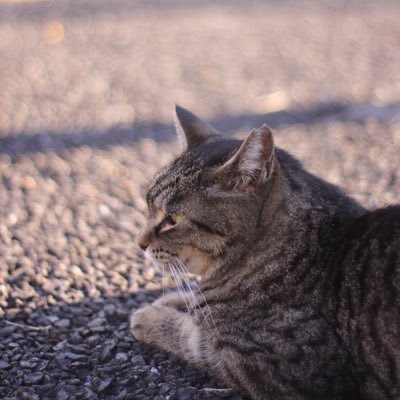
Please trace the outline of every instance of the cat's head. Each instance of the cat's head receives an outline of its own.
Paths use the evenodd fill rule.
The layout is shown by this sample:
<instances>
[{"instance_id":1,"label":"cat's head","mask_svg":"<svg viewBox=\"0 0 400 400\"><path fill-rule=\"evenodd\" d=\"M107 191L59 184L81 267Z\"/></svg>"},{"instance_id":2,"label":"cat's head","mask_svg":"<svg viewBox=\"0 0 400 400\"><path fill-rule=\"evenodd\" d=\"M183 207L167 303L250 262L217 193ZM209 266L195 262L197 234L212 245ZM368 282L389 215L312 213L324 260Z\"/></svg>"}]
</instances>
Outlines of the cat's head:
<instances>
[{"instance_id":1,"label":"cat's head","mask_svg":"<svg viewBox=\"0 0 400 400\"><path fill-rule=\"evenodd\" d=\"M265 196L277 166L271 130L265 125L251 131L247 138L243 141L228 138L222 135L188 111L180 107L176 107L176 128L184 147L183 153L155 176L147 192L147 198L149 217L147 225L138 239L139 246L144 250L159 264L168 268L172 265L178 268L184 264L190 272L201 275L207 274L211 268L220 265L226 257L240 257L242 253L254 243L264 202Z\"/></svg>"}]
</instances>

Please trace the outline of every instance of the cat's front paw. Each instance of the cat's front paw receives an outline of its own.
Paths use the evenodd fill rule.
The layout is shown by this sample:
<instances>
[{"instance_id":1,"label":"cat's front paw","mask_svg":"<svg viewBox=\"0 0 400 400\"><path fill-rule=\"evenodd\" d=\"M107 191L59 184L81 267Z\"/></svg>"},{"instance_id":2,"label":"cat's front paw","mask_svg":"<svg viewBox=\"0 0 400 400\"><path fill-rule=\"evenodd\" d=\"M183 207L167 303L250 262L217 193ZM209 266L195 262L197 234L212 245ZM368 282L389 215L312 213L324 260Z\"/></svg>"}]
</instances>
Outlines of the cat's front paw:
<instances>
[{"instance_id":1,"label":"cat's front paw","mask_svg":"<svg viewBox=\"0 0 400 400\"><path fill-rule=\"evenodd\" d=\"M174 330L176 330L179 325L179 319L180 313L173 308L160 305L153 304L144 307L136 311L131 315L130 322L130 326L131 332L135 339L146 343L164 347L165 343L164 343Z\"/></svg>"},{"instance_id":2,"label":"cat's front paw","mask_svg":"<svg viewBox=\"0 0 400 400\"><path fill-rule=\"evenodd\" d=\"M194 359L199 351L198 346L200 331L193 318L188 313L180 311L173 307L160 305L154 303L132 313L130 320L130 330L135 339L160 348L188 360ZM194 345L194 351L190 350Z\"/></svg>"},{"instance_id":3,"label":"cat's front paw","mask_svg":"<svg viewBox=\"0 0 400 400\"><path fill-rule=\"evenodd\" d=\"M151 333L154 328L154 325L158 317L157 317L160 311L159 309L160 307L149 305L138 310L133 313L130 318L130 329L132 334L136 340L148 343L152 342L151 341Z\"/></svg>"}]
</instances>

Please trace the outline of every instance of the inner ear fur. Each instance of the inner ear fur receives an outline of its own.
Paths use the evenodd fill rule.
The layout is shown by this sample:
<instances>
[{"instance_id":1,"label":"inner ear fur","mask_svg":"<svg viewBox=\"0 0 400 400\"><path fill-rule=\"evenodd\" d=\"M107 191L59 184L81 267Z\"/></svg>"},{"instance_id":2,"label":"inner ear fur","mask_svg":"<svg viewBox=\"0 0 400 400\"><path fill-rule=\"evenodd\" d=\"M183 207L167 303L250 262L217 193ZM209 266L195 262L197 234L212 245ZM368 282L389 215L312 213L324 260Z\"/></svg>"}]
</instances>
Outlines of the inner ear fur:
<instances>
[{"instance_id":1,"label":"inner ear fur","mask_svg":"<svg viewBox=\"0 0 400 400\"><path fill-rule=\"evenodd\" d=\"M218 168L217 173L229 173L235 177L235 182L234 187L242 191L255 184L269 179L273 171L275 152L273 136L271 129L265 124L260 127L252 130L236 152L225 164Z\"/></svg>"}]
</instances>

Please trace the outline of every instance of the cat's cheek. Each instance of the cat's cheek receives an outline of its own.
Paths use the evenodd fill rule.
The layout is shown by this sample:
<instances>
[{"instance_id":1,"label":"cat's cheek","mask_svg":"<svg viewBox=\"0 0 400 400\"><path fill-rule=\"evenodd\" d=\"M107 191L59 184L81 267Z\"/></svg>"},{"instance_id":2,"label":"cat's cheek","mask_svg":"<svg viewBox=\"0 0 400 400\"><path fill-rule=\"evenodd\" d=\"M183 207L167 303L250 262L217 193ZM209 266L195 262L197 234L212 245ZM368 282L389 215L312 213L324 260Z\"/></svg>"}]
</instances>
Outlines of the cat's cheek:
<instances>
[{"instance_id":1,"label":"cat's cheek","mask_svg":"<svg viewBox=\"0 0 400 400\"><path fill-rule=\"evenodd\" d=\"M189 249L183 252L181 258L189 272L197 275L201 276L205 275L207 271L210 264L210 260L208 256L194 249Z\"/></svg>"}]
</instances>

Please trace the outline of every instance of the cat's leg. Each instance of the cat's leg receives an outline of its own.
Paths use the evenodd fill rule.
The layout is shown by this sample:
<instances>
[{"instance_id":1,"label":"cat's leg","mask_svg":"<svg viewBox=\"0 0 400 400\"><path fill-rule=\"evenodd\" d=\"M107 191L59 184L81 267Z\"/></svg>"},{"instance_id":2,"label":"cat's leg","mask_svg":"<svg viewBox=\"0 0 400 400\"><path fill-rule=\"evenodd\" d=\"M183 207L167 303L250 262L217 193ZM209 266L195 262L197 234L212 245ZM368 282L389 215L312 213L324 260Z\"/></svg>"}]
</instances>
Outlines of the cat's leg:
<instances>
[{"instance_id":1,"label":"cat's leg","mask_svg":"<svg viewBox=\"0 0 400 400\"><path fill-rule=\"evenodd\" d=\"M138 340L159 347L166 351L170 352L187 361L193 363L202 368L206 367L208 355L207 342L204 340L199 327L194 318L189 313L180 311L175 307L163 304L179 303L180 299L172 294L160 299L153 304L138 310L132 314L130 321L131 334Z\"/></svg>"},{"instance_id":2,"label":"cat's leg","mask_svg":"<svg viewBox=\"0 0 400 400\"><path fill-rule=\"evenodd\" d=\"M343 364L342 369L331 364L336 362L337 353L329 354L320 354L319 350L314 349L303 355L303 360L297 359L298 355L291 355L285 360L283 355L278 353L277 349L264 349L256 348L254 353L251 347L246 345L235 350L230 343L229 346L218 350L218 357L220 361L214 371L224 384L250 396L251 400L284 399L298 400L311 399L318 399L331 400L346 399L359 400L360 396L355 382L347 373L347 366ZM320 363L311 359L321 359Z\"/></svg>"},{"instance_id":3,"label":"cat's leg","mask_svg":"<svg viewBox=\"0 0 400 400\"><path fill-rule=\"evenodd\" d=\"M281 396L291 394L287 398L300 399L303 396L294 396L287 388L277 387L278 380L270 366L264 362L257 359L257 354L243 354L225 346L219 348L211 347L211 338L204 333L190 314L179 311L173 307L165 306L158 303L142 308L132 314L130 323L132 335L138 340L156 346L200 367L220 377L223 383L249 394L253 400L267 399L266 392L269 398L285 398ZM275 382L272 386L270 381Z\"/></svg>"},{"instance_id":4,"label":"cat's leg","mask_svg":"<svg viewBox=\"0 0 400 400\"><path fill-rule=\"evenodd\" d=\"M183 311L187 310L186 304L184 298L185 294L183 293L174 291L166 294L162 296L152 303L153 304L151 305L172 307Z\"/></svg>"},{"instance_id":5,"label":"cat's leg","mask_svg":"<svg viewBox=\"0 0 400 400\"><path fill-rule=\"evenodd\" d=\"M238 324L236 330L234 324L230 323L230 333L221 335L216 328L206 324L199 324L198 320L187 312L183 312L172 306L165 305L180 299L171 295L137 311L131 316L131 332L136 339L159 347L215 375L223 384L249 394L252 399L282 398L293 399L316 398L332 399L345 398L357 399L358 395L347 352L342 347L331 327L323 321L314 319L300 320L302 314L291 318L288 323L283 316L282 319L294 333L290 335L280 326L276 331L267 323L256 328L248 327L244 324Z\"/></svg>"}]
</instances>

